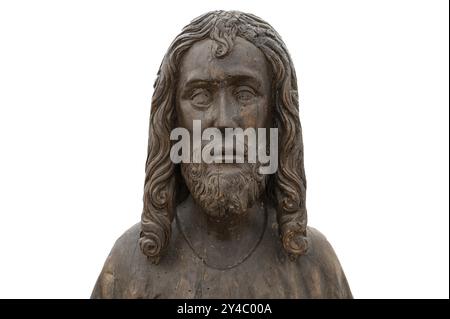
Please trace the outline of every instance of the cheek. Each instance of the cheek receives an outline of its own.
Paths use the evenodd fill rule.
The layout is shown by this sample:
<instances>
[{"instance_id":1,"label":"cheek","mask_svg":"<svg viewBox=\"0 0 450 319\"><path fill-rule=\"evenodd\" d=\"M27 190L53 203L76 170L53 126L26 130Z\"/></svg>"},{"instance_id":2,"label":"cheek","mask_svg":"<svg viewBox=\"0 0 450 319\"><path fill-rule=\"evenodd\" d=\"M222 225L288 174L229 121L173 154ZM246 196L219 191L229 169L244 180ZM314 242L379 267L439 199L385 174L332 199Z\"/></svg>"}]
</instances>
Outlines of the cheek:
<instances>
[{"instance_id":1,"label":"cheek","mask_svg":"<svg viewBox=\"0 0 450 319\"><path fill-rule=\"evenodd\" d=\"M246 128L250 127L255 128L267 127L270 123L270 105L268 100L264 99L256 103L250 105L242 106L240 109L240 116L242 123L242 127Z\"/></svg>"},{"instance_id":2,"label":"cheek","mask_svg":"<svg viewBox=\"0 0 450 319\"><path fill-rule=\"evenodd\" d=\"M176 111L177 117L177 126L185 128L192 132L193 128L193 120L201 120L201 126L202 130L208 127L212 127L215 116L214 108L213 107L203 110L194 108L189 101L180 101L177 105Z\"/></svg>"},{"instance_id":3,"label":"cheek","mask_svg":"<svg viewBox=\"0 0 450 319\"><path fill-rule=\"evenodd\" d=\"M182 127L187 129L191 131L192 130L193 120L202 120L203 118L203 112L199 112L192 108L192 107L189 102L185 102L181 101L177 103L176 115L177 113L177 123L179 127Z\"/></svg>"}]
</instances>

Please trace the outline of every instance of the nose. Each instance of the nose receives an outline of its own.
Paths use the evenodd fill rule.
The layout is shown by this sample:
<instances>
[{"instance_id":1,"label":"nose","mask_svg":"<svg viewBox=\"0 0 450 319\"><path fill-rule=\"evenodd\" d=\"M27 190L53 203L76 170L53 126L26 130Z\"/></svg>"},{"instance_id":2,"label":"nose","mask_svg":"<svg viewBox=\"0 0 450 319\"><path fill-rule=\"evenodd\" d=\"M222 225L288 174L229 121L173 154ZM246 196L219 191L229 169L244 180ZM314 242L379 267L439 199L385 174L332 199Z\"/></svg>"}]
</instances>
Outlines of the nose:
<instances>
[{"instance_id":1,"label":"nose","mask_svg":"<svg viewBox=\"0 0 450 319\"><path fill-rule=\"evenodd\" d=\"M234 128L238 127L237 120L236 122L237 117L235 113L234 106L232 103L232 99L227 94L226 90L221 90L218 96L216 101L214 118L213 122L213 126L221 130L222 131L226 128Z\"/></svg>"}]
</instances>

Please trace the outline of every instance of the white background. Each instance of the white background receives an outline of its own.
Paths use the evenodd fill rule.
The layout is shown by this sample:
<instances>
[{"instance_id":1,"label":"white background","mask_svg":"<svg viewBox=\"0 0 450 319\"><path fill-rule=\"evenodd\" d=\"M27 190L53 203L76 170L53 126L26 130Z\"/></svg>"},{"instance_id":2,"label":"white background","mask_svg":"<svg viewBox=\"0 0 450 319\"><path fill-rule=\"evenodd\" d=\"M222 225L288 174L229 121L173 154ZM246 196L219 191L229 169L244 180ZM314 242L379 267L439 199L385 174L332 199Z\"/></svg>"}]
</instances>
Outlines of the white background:
<instances>
[{"instance_id":1,"label":"white background","mask_svg":"<svg viewBox=\"0 0 450 319\"><path fill-rule=\"evenodd\" d=\"M139 221L141 213L149 115L153 81L165 51L182 27L204 12L217 9L237 9L258 15L272 24L285 40L294 61L299 81L301 121L304 129L305 161L308 184L307 204L310 224L324 233L335 249L356 298L449 298L449 275L448 84L448 1L279 1L168 1L0 1L0 298L88 298L113 242L129 227Z\"/></svg>"}]
</instances>

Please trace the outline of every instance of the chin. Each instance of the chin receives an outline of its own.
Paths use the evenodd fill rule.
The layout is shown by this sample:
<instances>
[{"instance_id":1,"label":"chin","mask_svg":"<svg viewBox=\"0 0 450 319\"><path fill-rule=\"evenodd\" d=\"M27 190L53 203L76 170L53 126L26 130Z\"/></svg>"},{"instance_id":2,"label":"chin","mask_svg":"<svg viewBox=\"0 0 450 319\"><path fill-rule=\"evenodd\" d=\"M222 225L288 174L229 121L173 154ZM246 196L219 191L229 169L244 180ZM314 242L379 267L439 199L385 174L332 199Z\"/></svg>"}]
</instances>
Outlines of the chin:
<instances>
[{"instance_id":1,"label":"chin","mask_svg":"<svg viewBox=\"0 0 450 319\"><path fill-rule=\"evenodd\" d=\"M239 200L238 194L233 196L228 196L225 198L214 198L208 203L201 203L200 206L203 210L209 217L216 218L223 218L244 216L248 211L248 205L243 206L242 200ZM248 203L248 199L245 199L244 202Z\"/></svg>"},{"instance_id":2,"label":"chin","mask_svg":"<svg viewBox=\"0 0 450 319\"><path fill-rule=\"evenodd\" d=\"M211 164L207 165L187 164L181 167L181 171L187 187L194 200L204 211L209 216L214 217L237 216L245 214L261 196L265 189L265 176L256 175L254 166L239 164Z\"/></svg>"}]
</instances>

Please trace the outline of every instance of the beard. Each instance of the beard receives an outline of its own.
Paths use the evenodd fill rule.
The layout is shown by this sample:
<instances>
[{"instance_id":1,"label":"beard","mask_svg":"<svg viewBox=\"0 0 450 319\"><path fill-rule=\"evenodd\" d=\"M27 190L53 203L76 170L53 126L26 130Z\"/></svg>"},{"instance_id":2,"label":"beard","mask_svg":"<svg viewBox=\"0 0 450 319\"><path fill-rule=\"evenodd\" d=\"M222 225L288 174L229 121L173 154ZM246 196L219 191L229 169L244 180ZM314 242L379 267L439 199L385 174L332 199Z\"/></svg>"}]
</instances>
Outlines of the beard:
<instances>
[{"instance_id":1,"label":"beard","mask_svg":"<svg viewBox=\"0 0 450 319\"><path fill-rule=\"evenodd\" d=\"M265 191L267 176L259 173L258 169L259 165L247 163L237 164L221 164L189 163L181 163L181 172L187 186L194 200L203 210L209 217L219 218L245 215L248 209L252 207Z\"/></svg>"}]
</instances>

